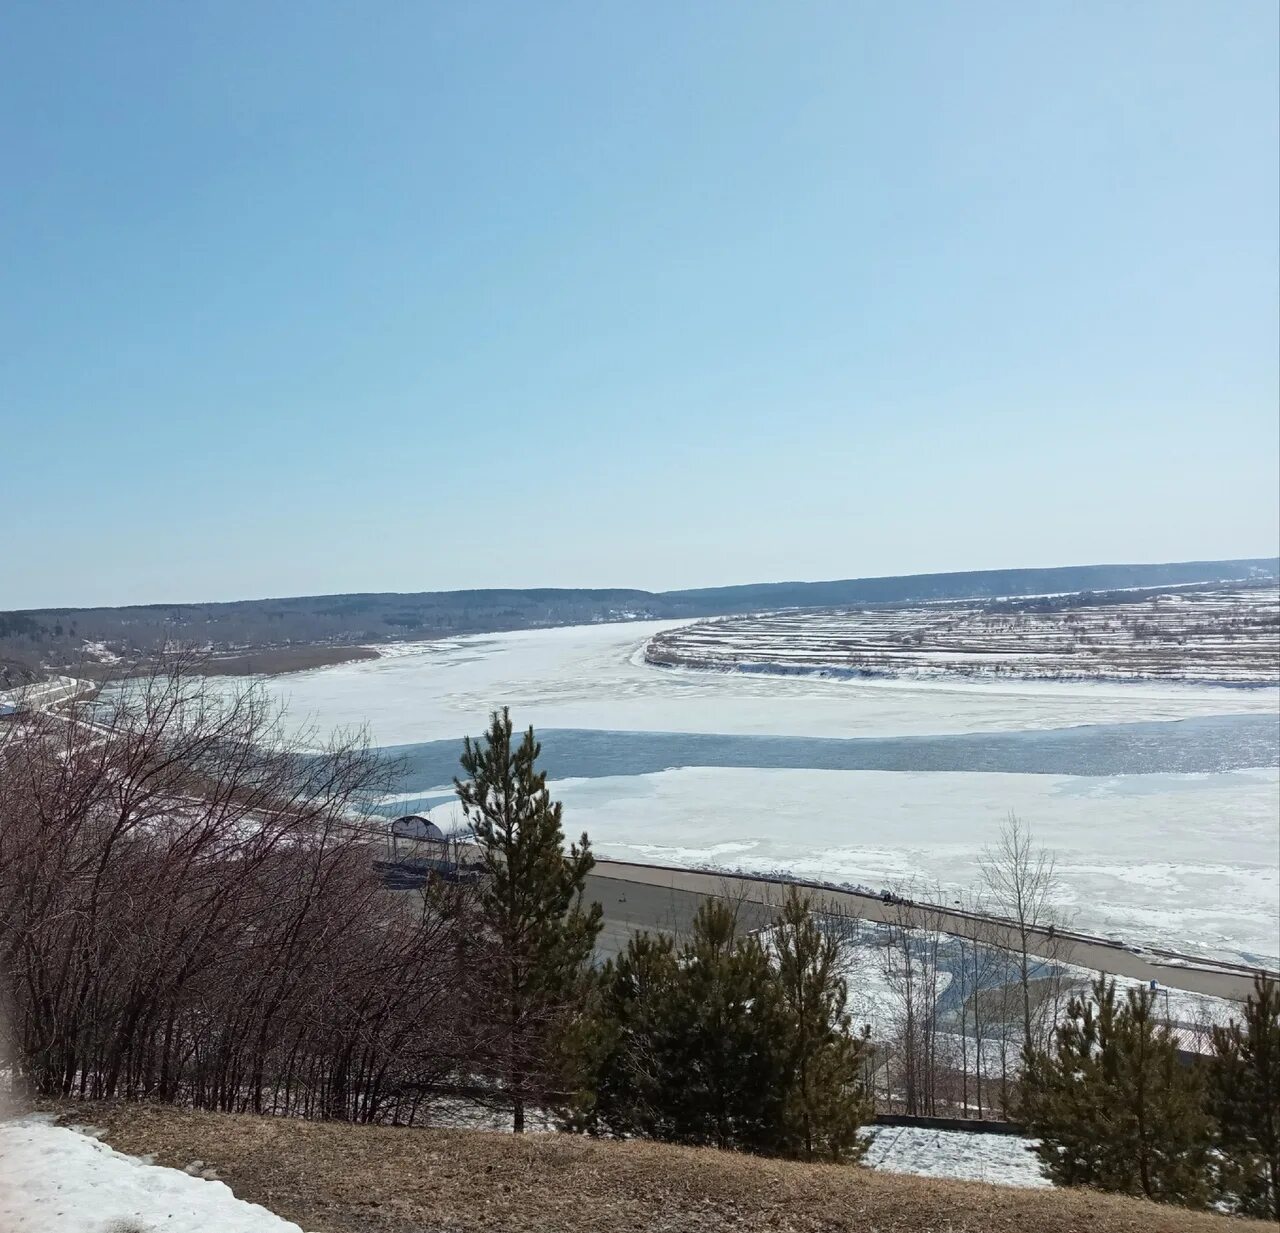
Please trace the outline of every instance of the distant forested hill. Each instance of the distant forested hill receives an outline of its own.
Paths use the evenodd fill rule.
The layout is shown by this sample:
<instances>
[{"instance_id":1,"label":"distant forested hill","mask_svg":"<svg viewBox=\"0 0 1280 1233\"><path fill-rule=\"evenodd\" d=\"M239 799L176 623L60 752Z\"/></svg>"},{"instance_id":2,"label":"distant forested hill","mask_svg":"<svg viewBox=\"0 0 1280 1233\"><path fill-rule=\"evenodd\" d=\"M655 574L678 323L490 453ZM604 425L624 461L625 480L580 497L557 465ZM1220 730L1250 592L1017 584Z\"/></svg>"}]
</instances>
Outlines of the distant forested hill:
<instances>
[{"instance_id":1,"label":"distant forested hill","mask_svg":"<svg viewBox=\"0 0 1280 1233\"><path fill-rule=\"evenodd\" d=\"M42 669L76 662L87 653L100 657L145 655L173 642L221 651L251 647L342 646L528 628L633 619L700 617L774 608L877 604L1105 590L1272 577L1280 573L1280 561L1274 558L1161 564L1102 565L929 574L819 582L782 582L655 593L629 589L496 589L404 594L347 594L231 602L0 612L0 685Z\"/></svg>"},{"instance_id":2,"label":"distant forested hill","mask_svg":"<svg viewBox=\"0 0 1280 1233\"><path fill-rule=\"evenodd\" d=\"M1280 571L1280 558L1152 564L1097 565L959 572L856 579L825 582L782 582L667 592L661 598L667 602L691 604L702 615L741 612L764 608L809 607L912 602L953 599L973 599L1083 591L1111 591L1156 586L1170 586L1210 581L1275 577Z\"/></svg>"}]
</instances>

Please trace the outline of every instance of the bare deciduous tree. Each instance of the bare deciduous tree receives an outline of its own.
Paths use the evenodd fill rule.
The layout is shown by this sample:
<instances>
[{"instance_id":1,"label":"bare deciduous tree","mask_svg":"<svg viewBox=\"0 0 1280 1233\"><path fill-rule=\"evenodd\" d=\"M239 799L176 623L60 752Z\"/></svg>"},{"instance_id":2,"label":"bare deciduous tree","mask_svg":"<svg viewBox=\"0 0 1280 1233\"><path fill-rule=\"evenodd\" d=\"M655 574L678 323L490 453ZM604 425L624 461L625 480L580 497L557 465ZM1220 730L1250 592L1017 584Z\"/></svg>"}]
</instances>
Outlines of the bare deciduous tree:
<instances>
[{"instance_id":1,"label":"bare deciduous tree","mask_svg":"<svg viewBox=\"0 0 1280 1233\"><path fill-rule=\"evenodd\" d=\"M451 996L471 929L467 888L438 886L412 895L385 890L372 861L377 849L361 811L386 785L387 767L358 735L316 747L287 735L279 714L256 689L214 690L200 674L198 658L169 654L145 676L119 683L100 700L29 712L13 721L0 751L0 993L6 1002L4 1055L23 1085L42 1095L152 1098L226 1110L274 1111L356 1120L412 1120L445 1077L464 1063L470 1037Z\"/></svg>"},{"instance_id":2,"label":"bare deciduous tree","mask_svg":"<svg viewBox=\"0 0 1280 1233\"><path fill-rule=\"evenodd\" d=\"M923 891L912 885L895 889L884 928L883 979L892 996L889 1009L891 1053L896 1062L896 1081L905 1113L931 1115L938 1109L940 1058L940 998L945 985L941 959L943 910L936 904L940 896L937 887Z\"/></svg>"},{"instance_id":3,"label":"bare deciduous tree","mask_svg":"<svg viewBox=\"0 0 1280 1233\"><path fill-rule=\"evenodd\" d=\"M1062 949L1061 916L1056 904L1060 892L1053 853L1035 845L1030 828L1012 812L1005 821L996 844L985 849L980 864L983 884L993 909L1008 920L1007 943L1016 963L1023 1041L1030 1047L1043 1047L1045 1031L1052 1031L1059 999L1050 989L1037 994L1032 981L1047 959L1056 957ZM1045 1015L1046 1003L1052 1013Z\"/></svg>"}]
</instances>

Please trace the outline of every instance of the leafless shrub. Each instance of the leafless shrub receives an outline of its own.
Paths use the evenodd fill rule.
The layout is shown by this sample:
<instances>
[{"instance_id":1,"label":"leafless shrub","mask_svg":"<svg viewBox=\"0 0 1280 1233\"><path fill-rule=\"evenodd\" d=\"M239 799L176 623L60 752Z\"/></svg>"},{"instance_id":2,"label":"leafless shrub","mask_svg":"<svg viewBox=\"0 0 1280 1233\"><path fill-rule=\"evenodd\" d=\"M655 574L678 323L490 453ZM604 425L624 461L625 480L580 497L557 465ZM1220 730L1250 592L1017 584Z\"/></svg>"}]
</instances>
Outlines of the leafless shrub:
<instances>
[{"instance_id":1,"label":"leafless shrub","mask_svg":"<svg viewBox=\"0 0 1280 1233\"><path fill-rule=\"evenodd\" d=\"M210 688L192 657L178 653L110 695L109 702L28 714L0 747L0 986L9 1012L2 1052L21 1086L41 1096L150 1098L221 1110L271 1111L356 1120L411 1120L465 1051L466 1033L449 992L466 957L468 891L437 887L416 895L390 893L380 884L359 806L385 787L387 770L357 733L310 751L286 736L279 713L253 688L227 692Z\"/></svg>"}]
</instances>

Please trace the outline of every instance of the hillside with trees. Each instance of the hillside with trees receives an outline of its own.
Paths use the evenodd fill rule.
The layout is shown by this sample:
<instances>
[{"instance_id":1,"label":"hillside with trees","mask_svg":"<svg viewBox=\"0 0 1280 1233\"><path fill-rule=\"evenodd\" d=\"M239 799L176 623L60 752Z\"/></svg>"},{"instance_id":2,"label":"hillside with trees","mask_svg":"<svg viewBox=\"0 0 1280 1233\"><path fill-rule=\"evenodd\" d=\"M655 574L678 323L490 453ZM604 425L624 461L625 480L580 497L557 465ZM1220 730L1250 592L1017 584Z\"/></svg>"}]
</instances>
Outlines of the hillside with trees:
<instances>
[{"instance_id":1,"label":"hillside with trees","mask_svg":"<svg viewBox=\"0 0 1280 1233\"><path fill-rule=\"evenodd\" d=\"M58 608L0 612L0 686L19 684L48 669L153 655L172 644L223 654L249 648L346 647L508 630L652 618L691 618L785 608L914 603L1182 585L1224 580L1249 581L1280 575L1280 560L1269 558L1159 564L1101 565L928 574L818 582L785 582L661 592L632 589L497 589L438 592L347 594L209 603L162 603L124 607Z\"/></svg>"}]
</instances>

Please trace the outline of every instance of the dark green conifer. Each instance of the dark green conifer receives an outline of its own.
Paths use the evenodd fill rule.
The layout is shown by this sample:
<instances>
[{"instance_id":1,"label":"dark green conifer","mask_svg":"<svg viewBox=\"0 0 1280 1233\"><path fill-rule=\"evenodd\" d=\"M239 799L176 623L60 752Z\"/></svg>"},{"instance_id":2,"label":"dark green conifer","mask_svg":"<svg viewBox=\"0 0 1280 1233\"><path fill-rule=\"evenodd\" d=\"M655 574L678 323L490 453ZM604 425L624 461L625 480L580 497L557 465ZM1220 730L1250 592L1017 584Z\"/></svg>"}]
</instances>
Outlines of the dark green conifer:
<instances>
[{"instance_id":1,"label":"dark green conifer","mask_svg":"<svg viewBox=\"0 0 1280 1233\"><path fill-rule=\"evenodd\" d=\"M757 937L740 933L734 910L722 900L707 900L697 913L690 942L682 949L674 1010L680 1054L673 1076L687 1133L683 1141L755 1151L769 1151L772 1126L781 1115L778 1072L782 1062L778 1029L778 991L766 954Z\"/></svg>"},{"instance_id":2,"label":"dark green conifer","mask_svg":"<svg viewBox=\"0 0 1280 1233\"><path fill-rule=\"evenodd\" d=\"M810 901L792 888L773 931L783 1027L781 1038L786 1068L782 1119L777 1146L781 1153L807 1159L824 1158L834 1161L859 1160L871 1142L858 1133L873 1115L872 1103L864 1088L863 1073L867 1044L865 1037L855 1037L846 1008L848 987L840 971L838 939L814 920Z\"/></svg>"},{"instance_id":3,"label":"dark green conifer","mask_svg":"<svg viewBox=\"0 0 1280 1233\"><path fill-rule=\"evenodd\" d=\"M1280 985L1261 976L1255 978L1255 992L1246 1002L1243 1024L1235 1021L1213 1031L1214 1055L1209 1065L1207 1078L1208 1108L1214 1120L1213 1184L1216 1197L1241 1215L1280 1220Z\"/></svg>"},{"instance_id":4,"label":"dark green conifer","mask_svg":"<svg viewBox=\"0 0 1280 1233\"><path fill-rule=\"evenodd\" d=\"M742 932L731 906L713 899L702 905L687 941L679 948L669 939L640 934L602 975L597 1004L600 1025L580 1036L577 1077L568 1086L576 1094L563 1120L571 1128L779 1155L836 1160L856 1160L866 1148L857 1133L871 1112L861 1084L865 1042L850 1035L836 943L822 934L805 901L793 897L776 924L773 956L756 937Z\"/></svg>"},{"instance_id":5,"label":"dark green conifer","mask_svg":"<svg viewBox=\"0 0 1280 1233\"><path fill-rule=\"evenodd\" d=\"M677 949L671 938L642 934L633 937L624 953L602 973L598 1003L599 1027L582 1035L573 1106L563 1112L564 1125L596 1132L763 1152L780 1116L777 988L766 953L756 938L739 932L733 911L721 900L709 900L700 908L687 941Z\"/></svg>"},{"instance_id":6,"label":"dark green conifer","mask_svg":"<svg viewBox=\"0 0 1280 1233\"><path fill-rule=\"evenodd\" d=\"M1052 1050L1028 1055L1020 1117L1040 1142L1037 1151L1051 1179L1060 1185L1082 1185L1200 1207L1206 1199L1206 1176L1210 1126L1203 1107L1203 1083L1199 1067L1180 1061L1172 1032L1154 1017L1154 994L1130 989L1123 1003L1117 1003L1114 982L1101 977L1094 983L1092 1000L1073 998Z\"/></svg>"},{"instance_id":7,"label":"dark green conifer","mask_svg":"<svg viewBox=\"0 0 1280 1233\"><path fill-rule=\"evenodd\" d=\"M558 1077L556 1058L560 1037L581 1001L583 984L602 920L599 904L583 905L584 880L594 864L586 834L565 853L561 805L549 799L545 773L536 768L541 749L530 727L516 746L508 709L492 714L490 727L482 741L466 740L461 761L467 780L455 780L456 791L480 849L486 873L481 904L497 971L482 993L491 1002L479 1012L498 1026L495 1063L516 1132L523 1131L526 1105L546 1098Z\"/></svg>"},{"instance_id":8,"label":"dark green conifer","mask_svg":"<svg viewBox=\"0 0 1280 1233\"><path fill-rule=\"evenodd\" d=\"M604 967L593 991L592 1004L566 1050L568 1100L561 1111L564 1128L592 1133L607 1133L679 1141L682 1131L678 1068L681 1050L683 999L678 990L678 969L674 945L670 937L643 933L633 936L624 952Z\"/></svg>"}]
</instances>

